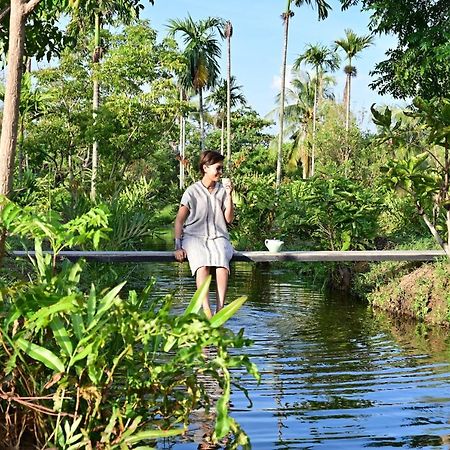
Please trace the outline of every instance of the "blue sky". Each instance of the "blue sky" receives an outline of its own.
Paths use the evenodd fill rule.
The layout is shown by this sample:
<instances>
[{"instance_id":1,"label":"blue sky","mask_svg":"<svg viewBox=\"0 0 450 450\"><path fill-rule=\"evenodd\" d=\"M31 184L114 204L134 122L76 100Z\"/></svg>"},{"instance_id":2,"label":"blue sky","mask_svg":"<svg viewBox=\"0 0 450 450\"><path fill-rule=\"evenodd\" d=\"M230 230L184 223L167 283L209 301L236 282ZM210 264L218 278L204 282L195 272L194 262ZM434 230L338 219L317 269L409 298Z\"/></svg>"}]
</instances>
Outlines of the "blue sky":
<instances>
[{"instance_id":1,"label":"blue sky","mask_svg":"<svg viewBox=\"0 0 450 450\"><path fill-rule=\"evenodd\" d=\"M189 14L196 20L212 16L217 16L232 22L234 31L232 41L232 70L250 105L263 116L275 107L275 95L279 89L279 83L282 54L283 27L280 16L285 7L286 0L155 0L155 6L146 6L141 17L150 20L152 27L156 29L161 37L167 33L166 25L169 19L184 18ZM333 8L326 20L318 22L316 10L307 5L293 8L295 14L291 21L287 62L291 64L304 49L306 44L318 44L331 45L335 40L345 36L344 29L349 28L359 35L368 34L369 13L362 13L358 7L342 12L338 0L328 0ZM368 75L378 61L385 59L385 51L390 47L395 47L395 38L391 36L376 36L374 45L364 50L354 62L359 73L352 83L352 98L351 107L364 127L368 127L370 113L369 109L372 103L383 105L396 103L389 97L381 97L367 86L373 79ZM345 77L342 68L334 74L338 82L334 91L337 99L342 99ZM222 68L225 75L225 45L223 45Z\"/></svg>"}]
</instances>

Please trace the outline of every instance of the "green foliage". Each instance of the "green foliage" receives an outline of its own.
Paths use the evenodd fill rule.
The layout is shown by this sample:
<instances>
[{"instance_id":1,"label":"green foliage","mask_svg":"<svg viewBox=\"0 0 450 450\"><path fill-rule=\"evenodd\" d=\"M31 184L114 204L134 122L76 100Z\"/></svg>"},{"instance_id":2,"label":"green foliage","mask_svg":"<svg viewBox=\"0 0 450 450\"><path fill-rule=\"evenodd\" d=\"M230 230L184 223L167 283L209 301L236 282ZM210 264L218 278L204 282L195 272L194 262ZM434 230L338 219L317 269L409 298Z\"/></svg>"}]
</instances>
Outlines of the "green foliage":
<instances>
[{"instance_id":1,"label":"green foliage","mask_svg":"<svg viewBox=\"0 0 450 450\"><path fill-rule=\"evenodd\" d=\"M390 93L396 98L410 98L418 95L426 99L450 96L450 68L449 49L450 23L447 0L424 1L408 0L356 0L348 3L361 3L365 9L372 11L370 28L375 33L389 33L397 37L397 47L386 51L387 59L377 64L373 74L378 76L373 85L382 94Z\"/></svg>"},{"instance_id":2,"label":"green foliage","mask_svg":"<svg viewBox=\"0 0 450 450\"><path fill-rule=\"evenodd\" d=\"M129 176L158 178L169 186L175 178L177 163L170 142L178 140L174 119L186 105L180 102L178 92L172 78L174 72L180 65L180 57L173 43L169 41L157 42L156 32L148 26L148 22L139 22L113 34L104 34L109 43L108 50L103 57L101 67L95 70L101 82L102 103L97 113L98 121L93 120L91 108L91 79L94 70L89 49L93 45L90 34L79 34L77 47L63 53L58 65L34 72L34 83L45 98L45 113L34 120L25 120L26 137L23 147L24 156L37 175L52 173L55 184L64 184L70 191L89 192L90 184L90 148L94 138L99 142L100 166L98 191L112 195L111 185Z\"/></svg>"},{"instance_id":3,"label":"green foliage","mask_svg":"<svg viewBox=\"0 0 450 450\"><path fill-rule=\"evenodd\" d=\"M228 414L228 401L233 380L229 367L242 367L258 378L256 367L244 356L227 350L248 345L242 330L236 335L221 326L244 303L245 297L234 301L210 320L200 315L202 291L208 288L209 279L195 295L183 314L171 313L173 298L171 294L159 300L153 291L153 282L140 292L134 291L124 292L124 283L100 291L94 285L86 292L82 289L83 261L55 266L52 256L42 251L42 239L49 239L56 254L63 246L61 242L96 244L95 225L99 231L104 230L105 211L97 209L67 225L57 224L55 216L49 220L8 202L3 211L0 223L13 235L26 236L35 240L35 256L29 282L2 286L0 292L0 375L2 396L0 402L0 434L7 446L21 445L22 438L41 446L65 449L90 448L128 449L140 444L149 444L156 439L182 433L187 425L191 411L201 406L209 408L213 405L208 385L213 380L220 398L216 405L217 414L215 440L231 433L240 441L245 442L246 438L239 426ZM204 348L215 348L217 353L209 356Z\"/></svg>"},{"instance_id":4,"label":"green foliage","mask_svg":"<svg viewBox=\"0 0 450 450\"><path fill-rule=\"evenodd\" d=\"M236 219L231 232L232 239L237 242L238 247L255 249L260 248L263 244L265 238L270 238L273 231L273 224L277 207L275 182L274 175L264 175L255 174L251 175L245 175L236 179L235 184Z\"/></svg>"},{"instance_id":5,"label":"green foliage","mask_svg":"<svg viewBox=\"0 0 450 450\"><path fill-rule=\"evenodd\" d=\"M314 178L306 181L299 181L282 186L280 205L277 217L276 224L286 235L314 242L314 247L324 250L355 250L373 247L373 241L378 231L378 217L382 210L382 194L374 188L367 189L359 183L343 178L326 179Z\"/></svg>"},{"instance_id":6,"label":"green foliage","mask_svg":"<svg viewBox=\"0 0 450 450\"><path fill-rule=\"evenodd\" d=\"M391 111L387 107L384 112L373 111L377 123L380 127L379 141L388 140L394 148L400 148L406 157L390 160L382 170L385 174L385 182L392 188L404 190L408 193L416 206L419 214L424 220L432 234L443 248L448 252L448 231L450 224L449 178L450 158L449 152L450 144L450 100L439 98L427 101L416 97L411 110L405 112L406 116L415 118L422 134L423 144L422 152L418 153L417 142L408 140L409 134L409 127L404 127L401 121L393 121Z\"/></svg>"}]
</instances>

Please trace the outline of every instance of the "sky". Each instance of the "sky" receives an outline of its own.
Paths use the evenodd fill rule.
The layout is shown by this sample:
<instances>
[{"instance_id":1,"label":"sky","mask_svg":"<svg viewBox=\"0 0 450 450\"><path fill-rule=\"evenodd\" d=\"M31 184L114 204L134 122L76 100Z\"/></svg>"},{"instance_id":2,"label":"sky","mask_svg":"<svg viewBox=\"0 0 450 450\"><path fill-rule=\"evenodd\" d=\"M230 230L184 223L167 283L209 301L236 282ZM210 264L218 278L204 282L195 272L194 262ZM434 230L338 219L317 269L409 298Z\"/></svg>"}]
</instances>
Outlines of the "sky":
<instances>
[{"instance_id":1,"label":"sky","mask_svg":"<svg viewBox=\"0 0 450 450\"><path fill-rule=\"evenodd\" d=\"M158 31L158 36L162 39L167 33L167 24L170 19L185 19L189 13L194 20L204 19L208 17L220 17L233 23L233 35L231 43L232 61L232 73L236 78L237 85L241 85L248 104L264 118L275 106L275 98L280 89L283 36L283 25L280 17L286 6L286 0L155 0L154 6L147 4L141 14L141 18L150 20L151 26ZM293 61L304 51L307 44L333 45L335 40L345 37L345 29L351 29L358 35L368 35L369 13L360 11L358 6L342 12L338 0L327 1L333 8L327 19L318 22L317 11L308 5L292 8L295 14L290 23L287 63L292 65ZM352 81L351 108L363 128L372 128L370 118L370 106L374 103L380 106L397 104L391 97L381 97L368 86L373 79L369 74L377 62L386 59L385 52L390 48L396 48L395 36L376 36L372 46L362 51L359 57L352 62L357 67L357 76ZM345 81L343 70L346 58L342 57L342 68L334 73L337 82L334 91L337 100L342 100ZM226 73L226 45L224 41L221 64L223 78ZM184 47L180 39L180 48Z\"/></svg>"}]
</instances>

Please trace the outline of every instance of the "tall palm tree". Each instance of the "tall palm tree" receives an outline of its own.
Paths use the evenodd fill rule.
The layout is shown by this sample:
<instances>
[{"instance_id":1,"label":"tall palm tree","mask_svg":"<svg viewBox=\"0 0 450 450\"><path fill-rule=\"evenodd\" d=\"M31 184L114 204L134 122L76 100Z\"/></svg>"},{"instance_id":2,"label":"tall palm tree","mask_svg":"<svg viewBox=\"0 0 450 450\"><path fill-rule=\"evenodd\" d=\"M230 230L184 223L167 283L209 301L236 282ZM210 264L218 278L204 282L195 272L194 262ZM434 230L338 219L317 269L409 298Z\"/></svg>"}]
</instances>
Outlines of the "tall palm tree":
<instances>
[{"instance_id":1,"label":"tall palm tree","mask_svg":"<svg viewBox=\"0 0 450 450\"><path fill-rule=\"evenodd\" d=\"M346 83L344 91L344 100L346 108L346 131L348 132L349 129L350 115L351 81L352 77L355 77L357 73L356 67L352 65L352 58L356 57L362 50L373 44L373 35L358 36L350 29L345 29L346 38L335 40L336 48L340 48L345 52L348 63L343 70L346 74Z\"/></svg>"},{"instance_id":2,"label":"tall palm tree","mask_svg":"<svg viewBox=\"0 0 450 450\"><path fill-rule=\"evenodd\" d=\"M324 19L328 16L328 12L331 8L329 4L324 0L287 0L286 8L284 12L281 16L284 26L284 40L282 56L281 92L279 119L279 130L278 149L277 166L276 183L279 187L281 183L282 149L283 139L284 106L285 96L286 72L287 58L288 38L290 17L293 17L294 13L291 9L291 4L298 7L302 6L304 4L308 4L317 7L319 20Z\"/></svg>"},{"instance_id":3,"label":"tall palm tree","mask_svg":"<svg viewBox=\"0 0 450 450\"><path fill-rule=\"evenodd\" d=\"M217 107L217 114L221 127L221 153L224 154L225 116L228 124L228 114L231 109L239 104L244 106L246 103L246 99L243 93L241 92L242 86L235 85L236 79L233 75L228 83L228 80L223 80L217 84L217 86L213 92L207 97L207 101ZM230 158L228 154L228 148L227 151L227 157Z\"/></svg>"},{"instance_id":4,"label":"tall palm tree","mask_svg":"<svg viewBox=\"0 0 450 450\"><path fill-rule=\"evenodd\" d=\"M332 72L338 69L339 65L339 58L335 51L323 45L317 44L316 45L308 44L304 53L300 54L294 62L294 69L299 69L302 63L312 66L315 72L314 100L313 117L312 153L311 158L311 174L313 177L315 170L315 142L316 134L317 112L318 104L322 95L322 86L323 74L328 71Z\"/></svg>"},{"instance_id":5,"label":"tall palm tree","mask_svg":"<svg viewBox=\"0 0 450 450\"><path fill-rule=\"evenodd\" d=\"M185 88L193 88L199 97L199 107L201 146L201 151L204 151L204 125L203 102L203 90L214 87L218 79L220 71L218 61L221 55L221 49L215 33L217 31L221 36L223 25L223 19L209 17L209 18L195 22L190 15L185 20L174 19L170 20L168 25L169 29L169 36L174 36L178 33L182 34L185 47L183 53L187 62L185 72L181 74L180 81Z\"/></svg>"}]
</instances>

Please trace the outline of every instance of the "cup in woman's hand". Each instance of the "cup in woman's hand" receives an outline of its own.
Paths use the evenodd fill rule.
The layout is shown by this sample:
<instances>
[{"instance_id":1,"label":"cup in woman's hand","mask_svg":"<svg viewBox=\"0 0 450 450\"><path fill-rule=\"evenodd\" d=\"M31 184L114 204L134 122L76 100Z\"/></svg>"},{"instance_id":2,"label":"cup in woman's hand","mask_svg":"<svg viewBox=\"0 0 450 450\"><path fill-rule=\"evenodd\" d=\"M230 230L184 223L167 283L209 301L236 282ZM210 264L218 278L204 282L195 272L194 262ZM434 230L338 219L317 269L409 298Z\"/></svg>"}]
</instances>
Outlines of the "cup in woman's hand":
<instances>
[{"instance_id":1,"label":"cup in woman's hand","mask_svg":"<svg viewBox=\"0 0 450 450\"><path fill-rule=\"evenodd\" d=\"M221 179L222 183L225 188L230 187L231 187L231 179L226 177Z\"/></svg>"}]
</instances>

